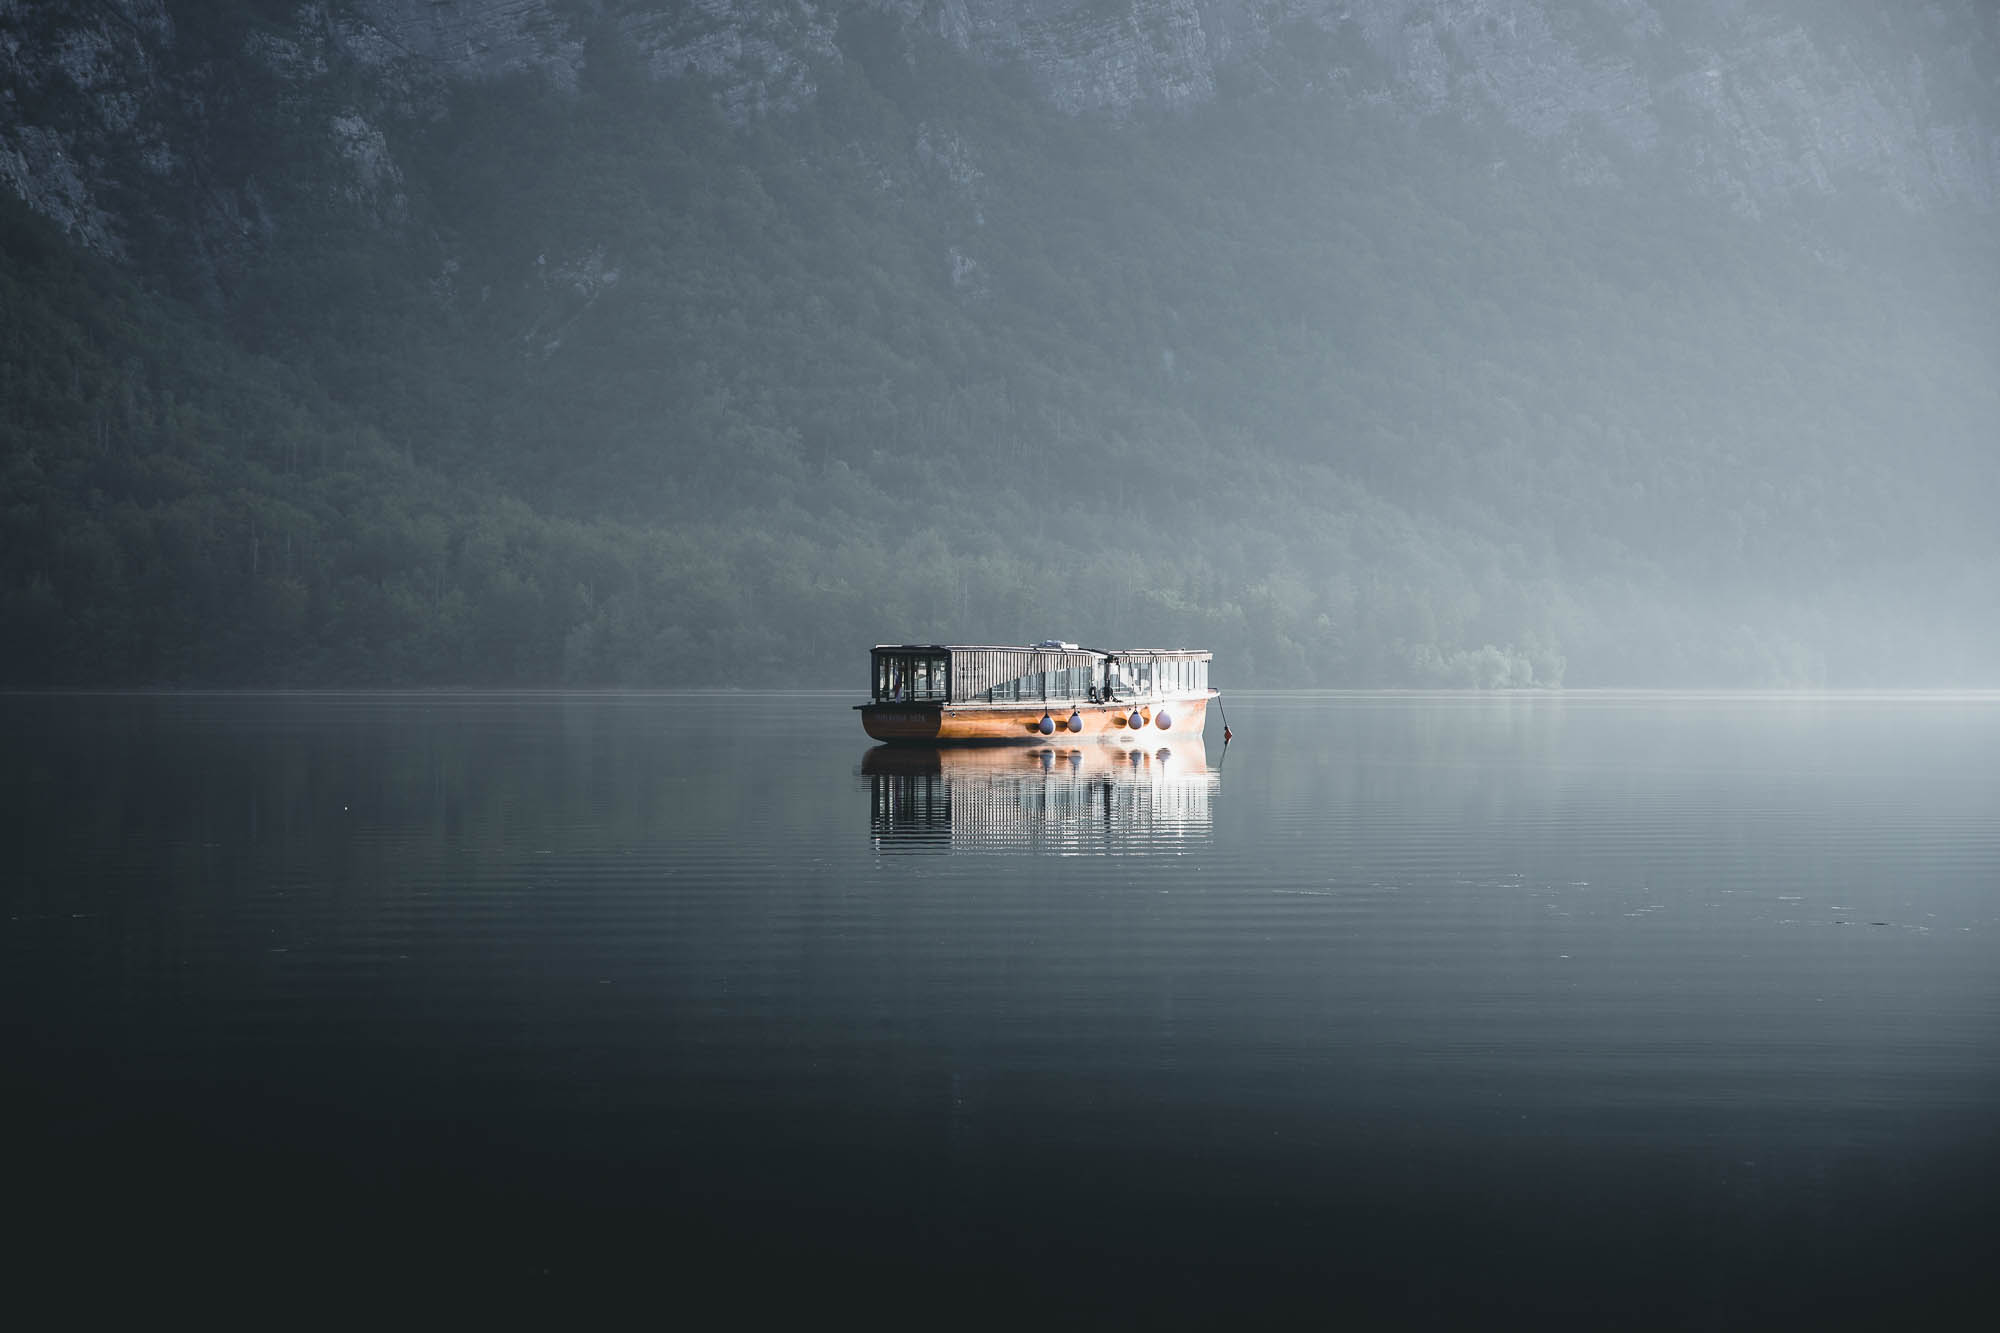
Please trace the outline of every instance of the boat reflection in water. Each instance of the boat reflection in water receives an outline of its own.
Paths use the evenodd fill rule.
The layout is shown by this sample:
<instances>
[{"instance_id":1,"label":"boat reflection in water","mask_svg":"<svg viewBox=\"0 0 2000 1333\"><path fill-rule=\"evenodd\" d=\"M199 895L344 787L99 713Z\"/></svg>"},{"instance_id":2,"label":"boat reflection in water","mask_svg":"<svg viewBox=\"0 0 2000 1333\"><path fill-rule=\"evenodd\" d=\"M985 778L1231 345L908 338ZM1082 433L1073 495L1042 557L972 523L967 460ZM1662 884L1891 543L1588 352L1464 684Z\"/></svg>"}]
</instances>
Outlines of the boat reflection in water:
<instances>
[{"instance_id":1,"label":"boat reflection in water","mask_svg":"<svg viewBox=\"0 0 2000 1333\"><path fill-rule=\"evenodd\" d=\"M885 850L1049 851L1067 854L1175 852L1211 835L1212 799L1221 782L1198 735L1170 745L1148 748L1093 744L1023 748L881 745L864 753L860 770L871 788L871 832L877 846Z\"/></svg>"}]
</instances>

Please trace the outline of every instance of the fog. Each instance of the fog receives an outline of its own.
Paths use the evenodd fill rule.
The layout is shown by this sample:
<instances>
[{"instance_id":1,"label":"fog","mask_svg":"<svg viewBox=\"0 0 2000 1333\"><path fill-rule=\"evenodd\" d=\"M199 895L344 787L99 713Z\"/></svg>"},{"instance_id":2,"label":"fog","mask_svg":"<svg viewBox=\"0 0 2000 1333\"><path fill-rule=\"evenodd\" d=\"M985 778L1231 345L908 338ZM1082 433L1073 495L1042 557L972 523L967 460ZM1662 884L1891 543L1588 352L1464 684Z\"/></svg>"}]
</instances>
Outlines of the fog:
<instances>
[{"instance_id":1,"label":"fog","mask_svg":"<svg viewBox=\"0 0 2000 1333\"><path fill-rule=\"evenodd\" d=\"M0 684L862 686L869 642L1076 642L1210 647L1227 686L1983 688L2000 685L2000 312L2000 17L1976 0L1903 8L1780 0L1664 6L1596 0L1302 3L1282 22L1252 3L822 5L287 3L65 2L0 12L0 468Z\"/></svg>"}]
</instances>

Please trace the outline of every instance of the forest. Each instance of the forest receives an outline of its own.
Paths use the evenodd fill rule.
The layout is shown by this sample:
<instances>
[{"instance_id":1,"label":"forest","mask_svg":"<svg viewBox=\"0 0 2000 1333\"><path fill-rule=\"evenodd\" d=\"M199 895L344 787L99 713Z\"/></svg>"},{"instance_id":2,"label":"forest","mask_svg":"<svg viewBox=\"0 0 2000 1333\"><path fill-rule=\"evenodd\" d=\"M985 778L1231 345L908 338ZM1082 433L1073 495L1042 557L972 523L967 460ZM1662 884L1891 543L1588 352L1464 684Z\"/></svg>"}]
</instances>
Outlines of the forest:
<instances>
[{"instance_id":1,"label":"forest","mask_svg":"<svg viewBox=\"0 0 2000 1333\"><path fill-rule=\"evenodd\" d=\"M1213 647L1217 682L1248 687L1999 686L2000 233L1975 210L1917 212L1860 190L1752 219L1606 138L1615 180L1579 179L1548 146L1496 125L1427 119L1327 95L1315 75L1358 58L1337 33L1303 30L1192 110L1072 116L1046 104L1022 76L885 21L844 23L809 107L732 121L700 77L654 80L606 21L574 90L528 74L402 93L340 60L304 84L241 57L267 12L242 3L183 20L180 43L230 66L230 100L209 99L214 178L254 181L262 222L223 245L201 191L131 172L123 259L93 257L14 199L0 197L0 675L6 686L863 686L868 643L974 641ZM393 165L364 172L327 126L360 115Z\"/></svg>"}]
</instances>

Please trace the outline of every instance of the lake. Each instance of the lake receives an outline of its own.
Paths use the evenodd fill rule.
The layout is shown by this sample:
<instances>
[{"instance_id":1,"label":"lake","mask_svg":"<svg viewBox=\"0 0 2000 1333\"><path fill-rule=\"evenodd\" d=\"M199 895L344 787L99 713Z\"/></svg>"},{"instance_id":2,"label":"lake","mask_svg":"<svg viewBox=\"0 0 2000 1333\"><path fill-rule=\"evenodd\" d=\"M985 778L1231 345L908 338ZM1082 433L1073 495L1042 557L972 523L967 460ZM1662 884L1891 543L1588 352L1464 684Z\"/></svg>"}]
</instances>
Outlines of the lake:
<instances>
[{"instance_id":1,"label":"lake","mask_svg":"<svg viewBox=\"0 0 2000 1333\"><path fill-rule=\"evenodd\" d=\"M159 1284L468 1283L487 1295L628 1288L727 1301L739 1321L800 1307L941 1322L1213 1322L1261 1314L1441 1325L1509 1317L1678 1328L1939 1320L1992 1296L2000 1138L2000 697L1996 696L1226 695L1235 741L1164 734L1149 748L881 749L863 737L848 695L98 695L1 697L6 852L0 971L14 1140L10 1211L33 1222L17 1271L87 1283L108 1270Z\"/></svg>"}]
</instances>

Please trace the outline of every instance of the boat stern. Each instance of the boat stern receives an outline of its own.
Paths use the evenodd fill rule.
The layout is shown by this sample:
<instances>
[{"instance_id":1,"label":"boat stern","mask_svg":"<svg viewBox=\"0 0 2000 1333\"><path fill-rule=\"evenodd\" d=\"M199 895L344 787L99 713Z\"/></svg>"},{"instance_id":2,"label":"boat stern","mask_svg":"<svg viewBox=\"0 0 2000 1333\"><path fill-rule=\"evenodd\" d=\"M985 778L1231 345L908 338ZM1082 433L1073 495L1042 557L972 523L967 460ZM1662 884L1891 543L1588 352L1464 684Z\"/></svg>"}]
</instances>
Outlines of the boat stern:
<instances>
[{"instance_id":1,"label":"boat stern","mask_svg":"<svg viewBox=\"0 0 2000 1333\"><path fill-rule=\"evenodd\" d=\"M941 704L893 702L857 705L866 734L879 741L934 741L939 739L943 723L943 709Z\"/></svg>"}]
</instances>

